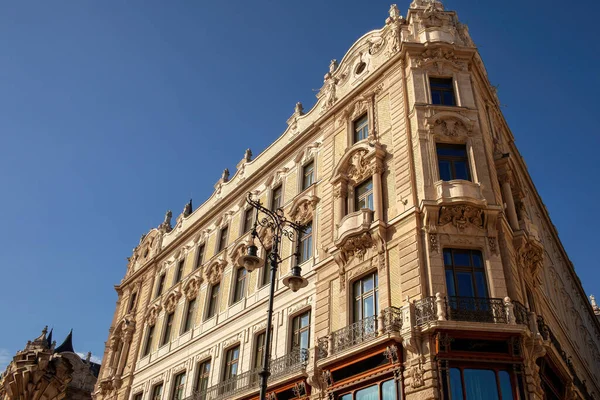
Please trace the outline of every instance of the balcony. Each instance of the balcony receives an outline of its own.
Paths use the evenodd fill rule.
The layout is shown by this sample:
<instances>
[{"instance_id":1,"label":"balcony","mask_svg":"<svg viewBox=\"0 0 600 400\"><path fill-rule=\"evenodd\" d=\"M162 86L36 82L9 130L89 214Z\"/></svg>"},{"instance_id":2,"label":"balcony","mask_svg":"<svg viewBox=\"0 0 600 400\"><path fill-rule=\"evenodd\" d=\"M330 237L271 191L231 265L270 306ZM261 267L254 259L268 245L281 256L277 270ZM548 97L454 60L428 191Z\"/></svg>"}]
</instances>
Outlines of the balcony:
<instances>
[{"instance_id":1,"label":"balcony","mask_svg":"<svg viewBox=\"0 0 600 400\"><path fill-rule=\"evenodd\" d=\"M495 298L455 297L453 296L443 297L439 293L435 296L427 297L414 302L415 326L424 326L437 321L481 322L485 323L519 325L527 325L529 318L527 309L520 303L516 301L512 301L508 298L503 299Z\"/></svg>"},{"instance_id":2,"label":"balcony","mask_svg":"<svg viewBox=\"0 0 600 400\"><path fill-rule=\"evenodd\" d=\"M399 333L402 327L402 312L399 308L393 307L389 307L384 310L377 316L372 316L354 323L337 331L332 332L326 337L318 339L317 355L319 359L330 357L350 349L359 347L363 343L369 342L383 335L394 333Z\"/></svg>"},{"instance_id":3,"label":"balcony","mask_svg":"<svg viewBox=\"0 0 600 400\"><path fill-rule=\"evenodd\" d=\"M345 216L338 225L338 231L337 238L335 242L336 246L338 246L351 236L355 236L365 232L369 231L373 218L373 211L369 209L361 209L361 210L351 213Z\"/></svg>"},{"instance_id":4,"label":"balcony","mask_svg":"<svg viewBox=\"0 0 600 400\"><path fill-rule=\"evenodd\" d=\"M206 400L233 399L238 395L250 392L258 389L260 380L259 373L262 368L259 367L237 375L229 379L212 386L202 391L196 392L191 396L188 397L184 400ZM273 382L276 380L292 374L303 372L307 365L309 353L307 349L297 349L289 353L270 362L270 373L269 382Z\"/></svg>"},{"instance_id":5,"label":"balcony","mask_svg":"<svg viewBox=\"0 0 600 400\"><path fill-rule=\"evenodd\" d=\"M480 184L464 180L452 180L450 181L438 181L434 183L436 191L436 200L438 204L449 204L466 202L482 206L485 206L487 203L483 195L482 189Z\"/></svg>"}]
</instances>

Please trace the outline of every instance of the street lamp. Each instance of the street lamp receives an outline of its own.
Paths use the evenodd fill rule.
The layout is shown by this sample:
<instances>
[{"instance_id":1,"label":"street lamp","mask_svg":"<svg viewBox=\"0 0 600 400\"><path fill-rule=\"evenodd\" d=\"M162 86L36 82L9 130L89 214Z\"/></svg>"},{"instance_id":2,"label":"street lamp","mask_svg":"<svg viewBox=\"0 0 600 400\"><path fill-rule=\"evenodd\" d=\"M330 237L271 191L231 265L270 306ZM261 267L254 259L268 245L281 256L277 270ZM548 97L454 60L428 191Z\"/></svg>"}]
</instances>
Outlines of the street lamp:
<instances>
[{"instance_id":1,"label":"street lamp","mask_svg":"<svg viewBox=\"0 0 600 400\"><path fill-rule=\"evenodd\" d=\"M266 400L267 381L270 374L269 367L272 339L272 321L275 285L279 264L285 260L280 257L279 252L280 243L283 237L292 241L296 240L296 252L289 257L295 257L296 261L291 273L283 279L283 283L294 292L307 286L308 282L301 274L301 269L298 265L300 258L300 234L304 232L304 228L301 224L287 220L282 209L273 210L263 207L259 200L253 199L252 194L248 193L246 200L248 204L256 210L256 214L252 231L252 243L248 246L246 254L239 257L238 264L244 267L249 272L263 267L263 259L257 256L258 248L255 243L257 239L264 249L267 249L257 233L257 227L260 226L271 231L273 239L272 248L268 256L270 271L270 288L267 315L267 323L265 335L265 351L263 357L262 368L259 373L260 379L260 400Z\"/></svg>"}]
</instances>

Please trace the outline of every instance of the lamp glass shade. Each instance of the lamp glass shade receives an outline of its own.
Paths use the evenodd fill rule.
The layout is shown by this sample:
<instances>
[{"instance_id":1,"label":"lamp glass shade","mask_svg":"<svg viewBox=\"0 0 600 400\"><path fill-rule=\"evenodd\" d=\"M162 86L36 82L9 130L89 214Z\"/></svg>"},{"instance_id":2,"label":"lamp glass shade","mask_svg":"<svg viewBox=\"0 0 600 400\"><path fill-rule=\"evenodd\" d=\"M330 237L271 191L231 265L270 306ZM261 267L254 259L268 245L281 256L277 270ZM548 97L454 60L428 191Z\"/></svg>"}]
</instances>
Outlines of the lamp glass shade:
<instances>
[{"instance_id":1,"label":"lamp glass shade","mask_svg":"<svg viewBox=\"0 0 600 400\"><path fill-rule=\"evenodd\" d=\"M309 284L308 283L307 279L301 276L300 276L293 273L283 278L283 282L285 286L289 287L292 292L296 292L300 289L305 287Z\"/></svg>"},{"instance_id":2,"label":"lamp glass shade","mask_svg":"<svg viewBox=\"0 0 600 400\"><path fill-rule=\"evenodd\" d=\"M263 259L257 256L257 248L254 244L250 246L248 246L248 250L246 255L240 256L238 260L238 264L244 267L248 272L252 272L256 269L261 267L264 261Z\"/></svg>"}]
</instances>

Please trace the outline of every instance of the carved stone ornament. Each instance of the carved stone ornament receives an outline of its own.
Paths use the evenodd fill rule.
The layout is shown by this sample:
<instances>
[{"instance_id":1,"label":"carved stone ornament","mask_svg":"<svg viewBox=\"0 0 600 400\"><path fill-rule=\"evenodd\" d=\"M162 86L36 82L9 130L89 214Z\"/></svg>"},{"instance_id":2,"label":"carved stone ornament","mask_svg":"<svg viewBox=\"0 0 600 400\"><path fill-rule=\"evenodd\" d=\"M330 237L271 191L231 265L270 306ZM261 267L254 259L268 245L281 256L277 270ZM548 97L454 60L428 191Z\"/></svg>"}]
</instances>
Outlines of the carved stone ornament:
<instances>
[{"instance_id":1,"label":"carved stone ornament","mask_svg":"<svg viewBox=\"0 0 600 400\"><path fill-rule=\"evenodd\" d=\"M370 233L367 232L357 236L349 238L341 247L341 251L343 259L346 265L352 258L356 257L362 262L368 249L374 247L375 243Z\"/></svg>"},{"instance_id":2,"label":"carved stone ornament","mask_svg":"<svg viewBox=\"0 0 600 400\"><path fill-rule=\"evenodd\" d=\"M205 272L205 277L208 282L212 285L217 284L221 280L224 269L225 269L226 263L224 260L216 260L209 265Z\"/></svg>"},{"instance_id":3,"label":"carved stone ornament","mask_svg":"<svg viewBox=\"0 0 600 400\"><path fill-rule=\"evenodd\" d=\"M174 291L168 294L164 302L164 307L167 313L169 313L174 312L177 306L178 301L181 296L181 292L177 290Z\"/></svg>"},{"instance_id":4,"label":"carved stone ornament","mask_svg":"<svg viewBox=\"0 0 600 400\"><path fill-rule=\"evenodd\" d=\"M411 378L411 388L415 389L424 386L424 371L420 363L418 365L414 365L410 370L409 374Z\"/></svg>"},{"instance_id":5,"label":"carved stone ornament","mask_svg":"<svg viewBox=\"0 0 600 400\"><path fill-rule=\"evenodd\" d=\"M273 245L273 230L267 227L261 227L258 233L260 239L262 244L263 244L266 249L270 249Z\"/></svg>"},{"instance_id":6,"label":"carved stone ornament","mask_svg":"<svg viewBox=\"0 0 600 400\"><path fill-rule=\"evenodd\" d=\"M324 84L319 94L319 97L324 96L325 100L321 112L325 112L333 106L337 100L336 92L337 86L339 79L333 76L337 68L337 60L332 60L329 68L329 72L325 74L324 79Z\"/></svg>"},{"instance_id":7,"label":"carved stone ornament","mask_svg":"<svg viewBox=\"0 0 600 400\"><path fill-rule=\"evenodd\" d=\"M307 394L305 383L305 382L301 381L303 382L296 383L292 389L294 394L297 398L301 398Z\"/></svg>"},{"instance_id":8,"label":"carved stone ornament","mask_svg":"<svg viewBox=\"0 0 600 400\"><path fill-rule=\"evenodd\" d=\"M531 241L528 241L521 246L518 253L520 262L526 269L530 273L533 278L536 278L540 270L543 265L543 247L539 244L535 243Z\"/></svg>"},{"instance_id":9,"label":"carved stone ornament","mask_svg":"<svg viewBox=\"0 0 600 400\"><path fill-rule=\"evenodd\" d=\"M356 152L352 157L349 167L347 171L347 175L352 184L355 184L360 182L372 175L375 169L374 163L367 159L368 151L361 149Z\"/></svg>"},{"instance_id":10,"label":"carved stone ornament","mask_svg":"<svg viewBox=\"0 0 600 400\"><path fill-rule=\"evenodd\" d=\"M200 276L193 276L186 282L183 291L187 300L195 299L199 291L199 289L202 283L202 277Z\"/></svg>"},{"instance_id":11,"label":"carved stone ornament","mask_svg":"<svg viewBox=\"0 0 600 400\"><path fill-rule=\"evenodd\" d=\"M160 313L162 306L159 304L155 304L155 305L148 309L147 313L146 314L145 319L148 325L154 325L156 322L157 318Z\"/></svg>"},{"instance_id":12,"label":"carved stone ornament","mask_svg":"<svg viewBox=\"0 0 600 400\"><path fill-rule=\"evenodd\" d=\"M391 37L391 48L388 54L388 58L399 51L401 46L401 26L405 21L401 15L396 4L392 4L389 11L389 17L385 20L387 29L388 27L389 34Z\"/></svg>"},{"instance_id":13,"label":"carved stone ornament","mask_svg":"<svg viewBox=\"0 0 600 400\"><path fill-rule=\"evenodd\" d=\"M445 119L437 119L431 129L434 134L440 137L446 137L452 139L468 136L467 135L472 131L467 127L463 121L457 118L449 118Z\"/></svg>"},{"instance_id":14,"label":"carved stone ornament","mask_svg":"<svg viewBox=\"0 0 600 400\"><path fill-rule=\"evenodd\" d=\"M325 385L327 388L331 386L333 383L331 373L329 370L323 370L322 373L322 380Z\"/></svg>"},{"instance_id":15,"label":"carved stone ornament","mask_svg":"<svg viewBox=\"0 0 600 400\"><path fill-rule=\"evenodd\" d=\"M238 259L247 252L247 244L244 242L240 243L239 242L229 254L229 258L234 265L237 265Z\"/></svg>"},{"instance_id":16,"label":"carved stone ornament","mask_svg":"<svg viewBox=\"0 0 600 400\"><path fill-rule=\"evenodd\" d=\"M293 204L289 214L291 219L299 224L304 225L311 221L312 221L316 208L319 198L315 196L308 196L310 197L303 198Z\"/></svg>"},{"instance_id":17,"label":"carved stone ornament","mask_svg":"<svg viewBox=\"0 0 600 400\"><path fill-rule=\"evenodd\" d=\"M444 63L449 65L456 70L464 70L468 67L466 62L457 58L453 50L447 48L439 47L434 49L429 48L420 55L415 60L417 67L421 68L431 64L435 65L439 71L442 71Z\"/></svg>"},{"instance_id":18,"label":"carved stone ornament","mask_svg":"<svg viewBox=\"0 0 600 400\"><path fill-rule=\"evenodd\" d=\"M422 25L426 28L439 28L447 26L452 24L453 18L451 14L444 12L444 8L442 3L438 1L431 1L428 5L424 12L422 13L421 18Z\"/></svg>"},{"instance_id":19,"label":"carved stone ornament","mask_svg":"<svg viewBox=\"0 0 600 400\"><path fill-rule=\"evenodd\" d=\"M439 250L438 243L438 239L437 234L433 233L430 233L429 236L430 250L437 253Z\"/></svg>"},{"instance_id":20,"label":"carved stone ornament","mask_svg":"<svg viewBox=\"0 0 600 400\"><path fill-rule=\"evenodd\" d=\"M462 231L470 225L479 228L483 228L483 210L479 208L467 205L457 205L455 206L445 206L441 208L439 220L439 225L444 225L451 223L460 231Z\"/></svg>"},{"instance_id":21,"label":"carved stone ornament","mask_svg":"<svg viewBox=\"0 0 600 400\"><path fill-rule=\"evenodd\" d=\"M166 233L171 231L172 229L171 223L172 215L172 211L168 210L165 215L163 222L159 225L159 228L158 228L161 233Z\"/></svg>"},{"instance_id":22,"label":"carved stone ornament","mask_svg":"<svg viewBox=\"0 0 600 400\"><path fill-rule=\"evenodd\" d=\"M495 237L488 237L488 243L490 250L492 253L497 255L498 253L497 245Z\"/></svg>"},{"instance_id":23,"label":"carved stone ornament","mask_svg":"<svg viewBox=\"0 0 600 400\"><path fill-rule=\"evenodd\" d=\"M395 364L399 362L400 361L398 353L398 349L396 345L391 345L386 347L386 349L383 354L386 358L388 360L393 364Z\"/></svg>"}]
</instances>

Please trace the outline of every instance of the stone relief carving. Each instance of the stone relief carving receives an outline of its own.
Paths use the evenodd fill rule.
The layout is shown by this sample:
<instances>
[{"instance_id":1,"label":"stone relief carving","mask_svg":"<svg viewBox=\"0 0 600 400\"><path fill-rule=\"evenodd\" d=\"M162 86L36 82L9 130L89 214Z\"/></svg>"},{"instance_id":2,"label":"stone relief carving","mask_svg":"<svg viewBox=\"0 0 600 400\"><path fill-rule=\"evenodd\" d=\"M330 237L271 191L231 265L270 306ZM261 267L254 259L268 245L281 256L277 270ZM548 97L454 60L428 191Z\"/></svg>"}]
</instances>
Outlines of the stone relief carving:
<instances>
[{"instance_id":1,"label":"stone relief carving","mask_svg":"<svg viewBox=\"0 0 600 400\"><path fill-rule=\"evenodd\" d=\"M158 228L161 233L167 233L171 231L172 229L171 223L172 215L172 211L168 210L165 215L163 222L159 225L159 228Z\"/></svg>"},{"instance_id":2,"label":"stone relief carving","mask_svg":"<svg viewBox=\"0 0 600 400\"><path fill-rule=\"evenodd\" d=\"M208 282L212 285L217 284L221 280L224 269L225 269L226 263L224 260L216 260L209 265L205 272L205 277Z\"/></svg>"},{"instance_id":3,"label":"stone relief carving","mask_svg":"<svg viewBox=\"0 0 600 400\"><path fill-rule=\"evenodd\" d=\"M311 196L300 200L295 204L293 204L289 214L291 219L302 225L304 225L311 221L312 221L314 213L316 210L316 206L319 201L319 198L315 196Z\"/></svg>"},{"instance_id":4,"label":"stone relief carving","mask_svg":"<svg viewBox=\"0 0 600 400\"><path fill-rule=\"evenodd\" d=\"M439 225L445 225L451 223L460 231L463 231L467 226L471 225L479 228L483 228L483 210L476 207L465 205L458 205L454 206L445 206L441 208L439 220Z\"/></svg>"},{"instance_id":5,"label":"stone relief carving","mask_svg":"<svg viewBox=\"0 0 600 400\"><path fill-rule=\"evenodd\" d=\"M396 4L391 4L389 11L389 16L386 20L386 26L389 30L389 34L391 37L391 43L390 50L387 54L388 58L392 56L400 50L401 44L401 26L406 20L402 17Z\"/></svg>"},{"instance_id":6,"label":"stone relief carving","mask_svg":"<svg viewBox=\"0 0 600 400\"><path fill-rule=\"evenodd\" d=\"M410 370L409 375L411 378L411 388L415 389L424 386L425 382L424 381L424 371L422 367L420 361L419 364L412 366Z\"/></svg>"},{"instance_id":7,"label":"stone relief carving","mask_svg":"<svg viewBox=\"0 0 600 400\"><path fill-rule=\"evenodd\" d=\"M488 243L491 253L498 255L498 251L497 247L496 238L494 237L488 237Z\"/></svg>"},{"instance_id":8,"label":"stone relief carving","mask_svg":"<svg viewBox=\"0 0 600 400\"><path fill-rule=\"evenodd\" d=\"M160 313L162 306L159 304L155 304L155 305L149 308L146 314L145 319L148 325L154 325L156 322L157 318Z\"/></svg>"},{"instance_id":9,"label":"stone relief carving","mask_svg":"<svg viewBox=\"0 0 600 400\"><path fill-rule=\"evenodd\" d=\"M448 64L456 70L467 70L467 62L457 58L453 50L451 49L439 47L435 49L427 49L416 58L415 63L420 68L430 64L436 65L438 72L442 72L444 64Z\"/></svg>"},{"instance_id":10,"label":"stone relief carving","mask_svg":"<svg viewBox=\"0 0 600 400\"><path fill-rule=\"evenodd\" d=\"M333 75L337 68L337 60L334 59L330 61L329 71L324 77L324 84L322 89L322 93L324 93L325 99L321 112L325 112L333 106L337 100L336 92L337 86L339 79L333 76Z\"/></svg>"},{"instance_id":11,"label":"stone relief carving","mask_svg":"<svg viewBox=\"0 0 600 400\"><path fill-rule=\"evenodd\" d=\"M183 291L185 295L188 300L194 299L197 295L199 291L201 285L203 281L201 275L199 276L194 276L189 279L186 283L183 289Z\"/></svg>"},{"instance_id":12,"label":"stone relief carving","mask_svg":"<svg viewBox=\"0 0 600 400\"><path fill-rule=\"evenodd\" d=\"M373 174L373 167L367 158L368 152L367 150L361 149L356 152L352 157L347 173L348 179L354 184L355 184L365 179Z\"/></svg>"},{"instance_id":13,"label":"stone relief carving","mask_svg":"<svg viewBox=\"0 0 600 400\"><path fill-rule=\"evenodd\" d=\"M537 278L539 271L543 265L543 249L541 245L530 240L524 243L519 250L519 260L522 265L529 271L531 275L534 279L534 285L537 280Z\"/></svg>"},{"instance_id":14,"label":"stone relief carving","mask_svg":"<svg viewBox=\"0 0 600 400\"><path fill-rule=\"evenodd\" d=\"M453 18L451 14L444 13L444 7L442 3L438 1L433 1L428 4L425 10L421 15L422 20L421 21L425 28L433 28L431 27L439 28L447 26L452 25Z\"/></svg>"},{"instance_id":15,"label":"stone relief carving","mask_svg":"<svg viewBox=\"0 0 600 400\"><path fill-rule=\"evenodd\" d=\"M178 291L180 290L175 290L168 294L164 302L164 307L166 312L169 313L174 312L180 297L181 297L181 292Z\"/></svg>"},{"instance_id":16,"label":"stone relief carving","mask_svg":"<svg viewBox=\"0 0 600 400\"><path fill-rule=\"evenodd\" d=\"M438 253L439 251L438 243L438 239L437 234L433 233L430 233L429 236L430 247L433 252Z\"/></svg>"},{"instance_id":17,"label":"stone relief carving","mask_svg":"<svg viewBox=\"0 0 600 400\"><path fill-rule=\"evenodd\" d=\"M463 137L469 135L472 131L465 125L463 121L457 118L448 118L446 119L439 119L435 121L431 129L434 134L441 137L456 138Z\"/></svg>"}]
</instances>

